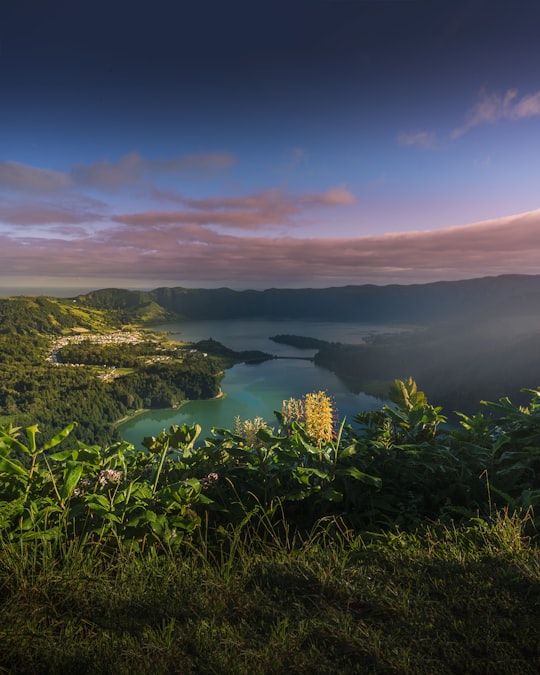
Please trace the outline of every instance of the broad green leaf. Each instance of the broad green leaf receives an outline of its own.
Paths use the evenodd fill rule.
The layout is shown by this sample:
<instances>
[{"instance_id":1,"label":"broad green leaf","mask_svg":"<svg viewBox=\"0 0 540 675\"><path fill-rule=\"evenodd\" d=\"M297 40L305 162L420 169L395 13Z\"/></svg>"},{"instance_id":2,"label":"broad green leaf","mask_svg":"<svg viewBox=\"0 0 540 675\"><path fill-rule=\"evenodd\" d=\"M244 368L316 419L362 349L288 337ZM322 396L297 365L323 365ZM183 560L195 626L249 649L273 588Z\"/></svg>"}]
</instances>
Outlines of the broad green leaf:
<instances>
[{"instance_id":1,"label":"broad green leaf","mask_svg":"<svg viewBox=\"0 0 540 675\"><path fill-rule=\"evenodd\" d=\"M335 471L336 475L341 476L347 476L359 481L380 487L382 483L382 479L365 473L361 471L355 467L349 467L345 469L339 469Z\"/></svg>"},{"instance_id":2,"label":"broad green leaf","mask_svg":"<svg viewBox=\"0 0 540 675\"><path fill-rule=\"evenodd\" d=\"M77 422L73 422L68 425L56 435L46 443L44 445L42 450L47 450L57 445L61 442L70 434L73 429L77 424Z\"/></svg>"},{"instance_id":3,"label":"broad green leaf","mask_svg":"<svg viewBox=\"0 0 540 675\"><path fill-rule=\"evenodd\" d=\"M287 440L286 437L280 436L275 435L272 429L265 427L261 427L257 432L257 437L264 442L270 442L272 443L277 442L281 443Z\"/></svg>"},{"instance_id":4,"label":"broad green leaf","mask_svg":"<svg viewBox=\"0 0 540 675\"><path fill-rule=\"evenodd\" d=\"M82 474L84 468L82 463L73 461L68 462L64 471L64 482L60 491L61 496L64 501L72 496L74 490Z\"/></svg>"},{"instance_id":5,"label":"broad green leaf","mask_svg":"<svg viewBox=\"0 0 540 675\"><path fill-rule=\"evenodd\" d=\"M197 438L200 434L202 429L200 425L196 424L191 426L187 424L183 424L182 426L172 425L169 430L170 446L177 448L184 446L188 449L192 449Z\"/></svg>"},{"instance_id":6,"label":"broad green leaf","mask_svg":"<svg viewBox=\"0 0 540 675\"><path fill-rule=\"evenodd\" d=\"M355 444L352 444L348 446L339 450L339 459L344 459L348 458L357 454L357 448Z\"/></svg>"},{"instance_id":7,"label":"broad green leaf","mask_svg":"<svg viewBox=\"0 0 540 675\"><path fill-rule=\"evenodd\" d=\"M316 476L324 480L330 478L328 473L313 467L297 467L293 472L299 475Z\"/></svg>"},{"instance_id":8,"label":"broad green leaf","mask_svg":"<svg viewBox=\"0 0 540 675\"><path fill-rule=\"evenodd\" d=\"M26 433L29 443L29 450L32 455L36 452L36 442L35 438L37 433L39 432L38 425L34 424L26 428Z\"/></svg>"},{"instance_id":9,"label":"broad green leaf","mask_svg":"<svg viewBox=\"0 0 540 675\"><path fill-rule=\"evenodd\" d=\"M108 499L105 495L93 493L85 496L85 501L89 508L91 508L94 506L99 506L104 508L110 511L110 503Z\"/></svg>"},{"instance_id":10,"label":"broad green leaf","mask_svg":"<svg viewBox=\"0 0 540 675\"><path fill-rule=\"evenodd\" d=\"M28 447L13 437L0 430L0 436L5 444L7 446L11 448L19 451L25 454L30 454L30 451Z\"/></svg>"},{"instance_id":11,"label":"broad green leaf","mask_svg":"<svg viewBox=\"0 0 540 675\"><path fill-rule=\"evenodd\" d=\"M56 461L63 461L70 457L75 460L78 459L78 450L65 450L59 452L48 455L48 458Z\"/></svg>"},{"instance_id":12,"label":"broad green leaf","mask_svg":"<svg viewBox=\"0 0 540 675\"><path fill-rule=\"evenodd\" d=\"M18 475L27 477L29 474L28 470L21 464L18 460L7 457L0 457L0 473L5 473L9 475Z\"/></svg>"}]
</instances>

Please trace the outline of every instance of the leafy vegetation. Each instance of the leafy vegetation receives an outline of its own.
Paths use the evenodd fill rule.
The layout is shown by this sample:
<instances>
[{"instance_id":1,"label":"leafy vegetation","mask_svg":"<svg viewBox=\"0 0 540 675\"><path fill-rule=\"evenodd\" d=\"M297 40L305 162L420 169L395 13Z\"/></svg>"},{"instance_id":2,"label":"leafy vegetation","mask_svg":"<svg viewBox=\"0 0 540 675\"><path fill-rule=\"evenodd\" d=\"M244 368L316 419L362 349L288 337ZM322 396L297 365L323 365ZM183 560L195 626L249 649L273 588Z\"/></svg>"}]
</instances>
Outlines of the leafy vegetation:
<instances>
[{"instance_id":1,"label":"leafy vegetation","mask_svg":"<svg viewBox=\"0 0 540 675\"><path fill-rule=\"evenodd\" d=\"M459 430L443 430L441 409L429 404L412 379L396 382L390 395L393 403L377 411L358 414L358 427L335 427L333 404L323 391L305 395L304 399L285 401L273 429L261 421L237 421L234 431L215 429L212 437L196 448L200 427L183 425L144 440L145 452L123 442L103 448L78 442L76 447L50 452L69 437L75 425L71 424L40 446L37 425L29 426L25 432L10 425L0 431L0 496L3 518L0 528L9 539L61 536L82 536L111 544L123 541L144 549L149 542L167 549L184 545L185 538L204 524L216 530L240 523L250 512L277 513L294 531L307 532L322 518L338 518L356 531L385 529L397 525L409 531L430 521L452 523L478 517L489 518L502 509L525 513L540 501L540 390L533 390L528 408L517 408L506 398L490 407L501 414L495 421L479 413L472 418L462 414Z\"/></svg>"},{"instance_id":2,"label":"leafy vegetation","mask_svg":"<svg viewBox=\"0 0 540 675\"><path fill-rule=\"evenodd\" d=\"M386 673L537 673L540 667L540 645L536 628L540 598L538 533L540 489L540 389L525 389L518 404L503 396L480 412L463 407L454 426L403 371L402 355L439 353L442 382L458 387L460 381L444 351L444 327L409 336L376 338L364 350L347 354L349 372L366 357L364 376L381 385L389 382L391 365L401 364L386 405L377 411L359 413L350 425L338 424L332 400L322 391L284 402L273 427L261 420L237 420L233 430L215 428L210 438L201 439L199 426L175 426L143 441L144 451L111 437L112 422L137 407L163 406L218 393L220 369L242 356L212 342L193 352L147 335L139 342L117 344L93 341L93 336L109 334L135 315L162 320L166 316L155 296L111 293L92 310L80 302L28 298L0 301L0 407L0 671L23 673L75 672ZM472 327L461 343L485 345ZM234 304L232 291L219 296ZM386 360L385 376L375 369Z\"/></svg>"},{"instance_id":3,"label":"leafy vegetation","mask_svg":"<svg viewBox=\"0 0 540 675\"><path fill-rule=\"evenodd\" d=\"M507 275L459 281L423 284L378 286L368 285L313 289L289 289L277 288L260 291L251 290L237 291L226 288L209 289L175 288L159 288L152 291L131 291L123 289L101 289L77 297L77 301L85 306L128 313L154 311L158 305L163 312L178 318L203 319L229 319L247 317L261 317L267 319L315 319L327 321L349 321L422 323L445 320L463 315L473 318L486 311L494 316L514 313L518 308L522 316L531 316L530 308L537 306L540 295L540 276L526 275Z\"/></svg>"},{"instance_id":4,"label":"leafy vegetation","mask_svg":"<svg viewBox=\"0 0 540 675\"><path fill-rule=\"evenodd\" d=\"M116 319L116 311L109 309L98 309L64 300L44 297L0 298L0 335L59 335L74 329L100 331L108 329Z\"/></svg>"},{"instance_id":5,"label":"leafy vegetation","mask_svg":"<svg viewBox=\"0 0 540 675\"><path fill-rule=\"evenodd\" d=\"M315 364L331 369L354 391L362 391L380 395L386 392L395 377L406 378L411 374L432 399L438 401L451 414L456 409L470 414L476 412L480 399L496 400L508 394L516 401L525 404L528 397L520 391L525 387L534 388L540 380L540 363L537 358L537 345L540 338L540 322L530 309L516 303L517 307L511 311L504 307L489 311L480 307L475 316L449 320L414 330L384 335L374 335L362 345L327 344L315 356Z\"/></svg>"},{"instance_id":6,"label":"leafy vegetation","mask_svg":"<svg viewBox=\"0 0 540 675\"><path fill-rule=\"evenodd\" d=\"M7 425L0 431L0 634L0 661L7 672L142 672L369 673L535 673L538 669L540 654L536 622L540 600L540 555L537 545L535 508L539 502L540 390L532 390L528 407L514 406L507 398L488 406L495 416L462 416L459 430L446 430L442 414L409 379L395 382L390 395L393 404L358 416L358 427L336 427L332 401L321 391L285 401L273 429L260 420L238 420L233 431L218 429L198 448L199 426L176 426L144 441L144 452L125 442L106 447L82 444L63 450L74 424L42 444L36 424L22 430Z\"/></svg>"},{"instance_id":7,"label":"leafy vegetation","mask_svg":"<svg viewBox=\"0 0 540 675\"><path fill-rule=\"evenodd\" d=\"M57 365L46 360L51 341L41 337L20 337L15 342L11 336L0 336L0 345L6 347L0 354L0 405L5 411L4 421L24 427L36 422L46 436L53 435L72 420L81 420L72 435L75 439L91 443L108 443L118 438L113 423L136 409L178 405L185 399L209 398L218 395L222 364L211 358L205 358L201 353L178 353L167 360L167 351L158 351L154 342L138 348L134 346L93 345L85 355L84 347L72 345L61 350L57 356L66 363ZM71 366L70 358L76 358L75 364L100 364Z\"/></svg>"}]
</instances>

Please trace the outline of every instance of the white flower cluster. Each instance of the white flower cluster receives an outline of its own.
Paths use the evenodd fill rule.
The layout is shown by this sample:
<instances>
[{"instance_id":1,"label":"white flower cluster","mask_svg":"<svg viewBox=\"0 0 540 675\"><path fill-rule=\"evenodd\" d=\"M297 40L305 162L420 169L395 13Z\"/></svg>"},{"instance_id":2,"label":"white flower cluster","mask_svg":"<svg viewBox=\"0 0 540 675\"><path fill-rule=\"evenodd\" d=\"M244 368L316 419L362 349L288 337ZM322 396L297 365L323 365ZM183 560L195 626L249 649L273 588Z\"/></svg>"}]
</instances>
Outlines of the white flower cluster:
<instances>
[{"instance_id":1,"label":"white flower cluster","mask_svg":"<svg viewBox=\"0 0 540 675\"><path fill-rule=\"evenodd\" d=\"M211 472L206 476L201 479L201 487L203 490L208 488L219 480L219 476L216 472Z\"/></svg>"},{"instance_id":2,"label":"white flower cluster","mask_svg":"<svg viewBox=\"0 0 540 675\"><path fill-rule=\"evenodd\" d=\"M109 483L119 483L122 478L122 471L109 469L100 471L98 478L98 483L103 486Z\"/></svg>"}]
</instances>

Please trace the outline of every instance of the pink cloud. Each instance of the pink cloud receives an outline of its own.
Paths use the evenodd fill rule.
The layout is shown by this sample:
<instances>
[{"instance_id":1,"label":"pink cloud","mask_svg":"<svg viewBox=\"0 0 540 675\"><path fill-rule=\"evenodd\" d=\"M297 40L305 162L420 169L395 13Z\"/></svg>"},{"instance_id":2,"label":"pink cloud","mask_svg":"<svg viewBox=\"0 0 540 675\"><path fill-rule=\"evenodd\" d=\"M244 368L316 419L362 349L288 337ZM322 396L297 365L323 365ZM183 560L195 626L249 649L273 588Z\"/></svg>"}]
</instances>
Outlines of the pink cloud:
<instances>
[{"instance_id":1,"label":"pink cloud","mask_svg":"<svg viewBox=\"0 0 540 675\"><path fill-rule=\"evenodd\" d=\"M142 178L142 159L139 154L134 152L127 155L115 162L110 162L106 160L92 164L86 165L80 165L73 168L72 173L74 180L78 186L95 188L109 192L118 190L126 185L136 183Z\"/></svg>"},{"instance_id":2,"label":"pink cloud","mask_svg":"<svg viewBox=\"0 0 540 675\"><path fill-rule=\"evenodd\" d=\"M518 119L540 115L540 92L523 97L514 107L513 112L513 116Z\"/></svg>"},{"instance_id":3,"label":"pink cloud","mask_svg":"<svg viewBox=\"0 0 540 675\"><path fill-rule=\"evenodd\" d=\"M84 209L79 206L67 207L56 205L37 203L24 203L26 204L6 205L0 205L0 221L14 225L43 225L59 223L65 224L76 223L96 222L102 220L103 216L97 212Z\"/></svg>"},{"instance_id":4,"label":"pink cloud","mask_svg":"<svg viewBox=\"0 0 540 675\"><path fill-rule=\"evenodd\" d=\"M351 204L356 201L356 197L344 187L336 187L321 193L290 194L278 189L269 189L247 196L228 198L187 199L183 202L188 206L193 208L211 210L219 210L232 208L243 209L266 209L283 210L296 213L300 207L323 206L342 206Z\"/></svg>"},{"instance_id":5,"label":"pink cloud","mask_svg":"<svg viewBox=\"0 0 540 675\"><path fill-rule=\"evenodd\" d=\"M68 174L48 169L41 169L17 162L9 161L0 161L0 188L24 192L37 193L43 193L54 192L64 190L70 186L70 178Z\"/></svg>"},{"instance_id":6,"label":"pink cloud","mask_svg":"<svg viewBox=\"0 0 540 675\"><path fill-rule=\"evenodd\" d=\"M481 91L477 102L469 112L467 121L452 132L452 138L458 138L477 126L486 123L494 123L502 119L510 119L517 120L540 115L540 91L523 97L519 100L517 90L509 89L502 95L495 93L489 93L485 90Z\"/></svg>"},{"instance_id":7,"label":"pink cloud","mask_svg":"<svg viewBox=\"0 0 540 675\"><path fill-rule=\"evenodd\" d=\"M82 241L71 240L3 237L0 246L4 276L57 276L94 278L96 287L111 283L115 279L136 278L147 285L167 280L169 285L177 283L229 285L239 287L338 285L354 283L409 283L442 279L456 279L508 273L540 273L540 210L510 217L439 230L344 238L314 239L234 236L213 231L196 224L150 226L144 229L118 224Z\"/></svg>"},{"instance_id":8,"label":"pink cloud","mask_svg":"<svg viewBox=\"0 0 540 675\"><path fill-rule=\"evenodd\" d=\"M343 187L337 187L320 194L311 194L300 196L299 201L302 205L309 207L314 206L345 206L350 205L356 202L356 196Z\"/></svg>"},{"instance_id":9,"label":"pink cloud","mask_svg":"<svg viewBox=\"0 0 540 675\"><path fill-rule=\"evenodd\" d=\"M150 190L153 184L147 180L156 174L185 175L204 177L228 169L237 163L236 157L230 153L220 153L194 154L162 159L147 159L135 151L115 161L105 160L91 164L82 164L74 167L69 171L64 172L36 167L12 161L0 161L0 189L40 194L57 192L75 188L91 188L113 193L127 186L135 186L143 184Z\"/></svg>"},{"instance_id":10,"label":"pink cloud","mask_svg":"<svg viewBox=\"0 0 540 675\"><path fill-rule=\"evenodd\" d=\"M255 230L263 226L284 224L290 214L278 213L272 210L255 212L237 211L211 211L207 212L187 211L160 211L128 214L115 216L113 220L125 224L148 227L178 224L193 224L222 226L239 229Z\"/></svg>"},{"instance_id":11,"label":"pink cloud","mask_svg":"<svg viewBox=\"0 0 540 675\"><path fill-rule=\"evenodd\" d=\"M225 153L193 154L164 159L150 159L142 157L139 153L133 152L113 162L106 160L92 164L75 166L72 172L74 181L81 187L91 187L110 192L120 189L126 186L139 184L149 175L161 173L174 174L186 174L198 176L203 176L227 169L234 165L237 160L231 153Z\"/></svg>"},{"instance_id":12,"label":"pink cloud","mask_svg":"<svg viewBox=\"0 0 540 675\"><path fill-rule=\"evenodd\" d=\"M298 216L303 210L318 207L331 207L352 205L357 198L344 187L336 187L325 192L291 195L277 189L263 191L255 194L239 197L216 197L200 199L176 199L194 210L158 211L117 215L113 219L118 222L138 226L155 226L192 223L203 225L212 225L239 229L254 230L264 226L290 226L294 224L294 216Z\"/></svg>"}]
</instances>

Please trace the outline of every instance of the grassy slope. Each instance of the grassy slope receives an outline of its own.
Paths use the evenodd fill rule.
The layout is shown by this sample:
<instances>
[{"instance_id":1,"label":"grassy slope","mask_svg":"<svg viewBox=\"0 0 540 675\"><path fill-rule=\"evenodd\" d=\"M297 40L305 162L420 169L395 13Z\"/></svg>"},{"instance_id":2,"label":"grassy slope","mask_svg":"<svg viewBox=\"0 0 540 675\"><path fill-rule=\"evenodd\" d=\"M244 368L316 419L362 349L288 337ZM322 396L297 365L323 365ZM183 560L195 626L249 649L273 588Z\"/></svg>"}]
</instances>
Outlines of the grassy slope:
<instances>
[{"instance_id":1,"label":"grassy slope","mask_svg":"<svg viewBox=\"0 0 540 675\"><path fill-rule=\"evenodd\" d=\"M7 334L45 335L49 336L53 334L60 335L83 329L96 332L103 332L118 327L118 323L115 312L109 310L92 308L73 301L42 297L16 297L12 298L0 298L0 332Z\"/></svg>"},{"instance_id":2,"label":"grassy slope","mask_svg":"<svg viewBox=\"0 0 540 675\"><path fill-rule=\"evenodd\" d=\"M5 545L0 549L0 661L6 672L29 673L250 673L491 673L536 673L540 667L540 644L537 621L540 610L540 553L527 545L519 519L502 517L490 526L481 524L462 531L431 528L421 536L390 533L372 541L343 533L329 537L322 530L301 546L285 546L272 531L262 540L247 529L230 533L213 553L204 542L175 556L112 554L73 546Z\"/></svg>"}]
</instances>

